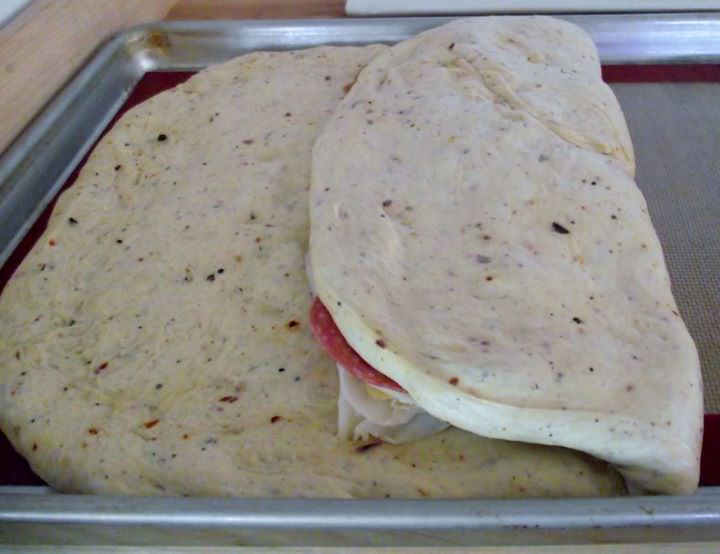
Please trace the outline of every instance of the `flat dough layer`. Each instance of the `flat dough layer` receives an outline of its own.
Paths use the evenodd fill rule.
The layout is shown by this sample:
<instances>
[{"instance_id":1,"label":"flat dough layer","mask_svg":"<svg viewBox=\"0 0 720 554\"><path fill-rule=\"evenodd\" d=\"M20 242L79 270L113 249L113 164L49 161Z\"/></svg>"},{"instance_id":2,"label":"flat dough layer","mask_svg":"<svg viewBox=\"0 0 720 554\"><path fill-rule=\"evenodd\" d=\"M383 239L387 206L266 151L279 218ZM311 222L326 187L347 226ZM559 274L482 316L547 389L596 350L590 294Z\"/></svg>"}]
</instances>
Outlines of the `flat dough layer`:
<instances>
[{"instance_id":1,"label":"flat dough layer","mask_svg":"<svg viewBox=\"0 0 720 554\"><path fill-rule=\"evenodd\" d=\"M479 435L571 447L614 463L636 489L671 493L691 492L697 487L702 419L701 380L697 353L673 299L661 249L640 190L633 181L634 158L624 118L611 90L602 81L597 53L591 39L576 26L550 17L503 17L460 20L405 41L378 56L362 72L315 144L311 196L311 258L316 290L348 341L368 362L404 387L430 414Z\"/></svg>"},{"instance_id":2,"label":"flat dough layer","mask_svg":"<svg viewBox=\"0 0 720 554\"><path fill-rule=\"evenodd\" d=\"M309 227L307 206L312 143L361 67L384 47L359 48L320 48L301 52L251 54L202 72L177 88L159 95L127 113L96 148L74 186L61 196L46 232L13 277L0 300L0 426L38 474L61 491L91 493L205 495L257 497L298 496L369 497L549 496L618 494L623 481L604 464L569 451L476 438L458 430L404 447L350 443L336 438L337 379L335 367L314 342L307 321L310 299L304 265Z\"/></svg>"}]
</instances>

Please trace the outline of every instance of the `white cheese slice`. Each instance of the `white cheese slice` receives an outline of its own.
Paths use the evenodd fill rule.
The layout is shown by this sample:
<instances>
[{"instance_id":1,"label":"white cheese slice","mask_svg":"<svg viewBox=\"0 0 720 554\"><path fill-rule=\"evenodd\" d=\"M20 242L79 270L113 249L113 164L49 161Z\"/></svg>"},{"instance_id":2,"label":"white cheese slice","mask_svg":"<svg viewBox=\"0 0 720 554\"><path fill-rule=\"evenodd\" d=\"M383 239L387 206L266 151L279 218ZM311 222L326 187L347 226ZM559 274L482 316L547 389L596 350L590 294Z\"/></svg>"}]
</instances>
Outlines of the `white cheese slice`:
<instances>
[{"instance_id":1,"label":"white cheese slice","mask_svg":"<svg viewBox=\"0 0 720 554\"><path fill-rule=\"evenodd\" d=\"M414 441L433 435L447 428L449 424L432 416L416 404L408 394L378 387L372 387L388 397L385 399L377 398L378 394L370 394L367 384L351 374L342 366L338 364L339 383L338 416L338 433L340 437L349 440L365 440L372 436L392 444L399 444Z\"/></svg>"}]
</instances>

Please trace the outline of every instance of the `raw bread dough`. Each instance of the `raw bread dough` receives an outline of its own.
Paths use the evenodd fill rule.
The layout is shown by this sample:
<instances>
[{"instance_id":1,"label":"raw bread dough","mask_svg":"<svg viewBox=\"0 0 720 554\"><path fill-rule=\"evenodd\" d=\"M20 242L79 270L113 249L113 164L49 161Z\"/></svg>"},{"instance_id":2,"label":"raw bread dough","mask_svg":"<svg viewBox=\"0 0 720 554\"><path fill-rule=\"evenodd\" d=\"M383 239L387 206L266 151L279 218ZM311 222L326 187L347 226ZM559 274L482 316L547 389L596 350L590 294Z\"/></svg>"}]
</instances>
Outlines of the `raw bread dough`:
<instances>
[{"instance_id":1,"label":"raw bread dough","mask_svg":"<svg viewBox=\"0 0 720 554\"><path fill-rule=\"evenodd\" d=\"M9 283L0 300L0 426L40 476L60 491L121 494L230 495L248 497L307 496L354 497L448 497L605 495L622 492L622 480L607 465L571 451L476 438L458 429L403 447L345 442L336 436L337 382L335 366L312 340L307 319L310 301L304 268L308 229L307 194L312 143L361 67L384 47L322 48L299 52L250 54L202 72L174 90L163 93L125 114L96 148L73 187L62 195L46 231Z\"/></svg>"},{"instance_id":2,"label":"raw bread dough","mask_svg":"<svg viewBox=\"0 0 720 554\"><path fill-rule=\"evenodd\" d=\"M479 435L576 448L616 464L633 488L655 492L690 493L697 487L702 426L702 387L697 351L676 308L661 249L642 195L633 180L634 157L623 115L610 89L602 81L598 58L591 39L575 25L544 16L464 19L426 32L380 54L364 69L315 144L311 196L311 258L316 290L346 339L366 361L399 384L430 414Z\"/></svg>"}]
</instances>

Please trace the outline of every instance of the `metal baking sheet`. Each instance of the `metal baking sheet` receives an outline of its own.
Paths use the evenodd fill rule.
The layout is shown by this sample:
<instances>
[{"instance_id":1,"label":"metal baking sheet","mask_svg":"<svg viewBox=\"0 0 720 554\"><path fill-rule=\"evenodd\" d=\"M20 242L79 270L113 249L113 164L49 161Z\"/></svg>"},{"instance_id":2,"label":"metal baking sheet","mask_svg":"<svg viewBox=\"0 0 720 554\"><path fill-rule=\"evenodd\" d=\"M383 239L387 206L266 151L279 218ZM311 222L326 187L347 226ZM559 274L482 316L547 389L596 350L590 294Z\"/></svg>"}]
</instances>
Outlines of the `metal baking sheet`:
<instances>
[{"instance_id":1,"label":"metal baking sheet","mask_svg":"<svg viewBox=\"0 0 720 554\"><path fill-rule=\"evenodd\" d=\"M59 495L44 487L0 487L0 543L131 544L160 544L391 545L540 544L616 542L676 542L720 540L720 487L703 487L692 497L636 497L619 499L414 501L195 499ZM710 309L720 303L720 287L716 286L720 256L718 244L720 191L717 187L720 109L720 79L706 78L720 63L720 13L567 16L594 36L604 64L643 64L645 73L660 64L675 64L695 73L685 82L671 85L684 88L675 96L649 78L647 83L614 85L626 113L638 152L640 184L646 195L668 258L679 301L700 348L708 385L717 387L720 312ZM301 48L324 44L391 43L445 22L447 18L194 22L158 23L131 29L107 43L56 97L0 159L0 264L5 262L96 141L144 75L149 72L194 70L251 51ZM679 181L688 192L675 199L667 183ZM684 137L705 141L699 154ZM674 132L661 136L669 124ZM696 288L697 297L685 295ZM679 156L685 165L672 163Z\"/></svg>"}]
</instances>

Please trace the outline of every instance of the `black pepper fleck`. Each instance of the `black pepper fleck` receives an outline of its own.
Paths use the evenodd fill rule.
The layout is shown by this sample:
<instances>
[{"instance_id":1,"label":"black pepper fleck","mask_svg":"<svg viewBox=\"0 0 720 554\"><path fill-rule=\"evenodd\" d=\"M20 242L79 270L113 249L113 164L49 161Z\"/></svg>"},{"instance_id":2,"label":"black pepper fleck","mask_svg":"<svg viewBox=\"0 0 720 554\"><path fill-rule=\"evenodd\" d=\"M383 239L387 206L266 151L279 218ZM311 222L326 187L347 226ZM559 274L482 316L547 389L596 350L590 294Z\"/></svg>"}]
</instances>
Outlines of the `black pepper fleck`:
<instances>
[{"instance_id":1,"label":"black pepper fleck","mask_svg":"<svg viewBox=\"0 0 720 554\"><path fill-rule=\"evenodd\" d=\"M560 224L556 222L552 222L552 229L556 232L560 234L569 234L570 231L566 228Z\"/></svg>"}]
</instances>

